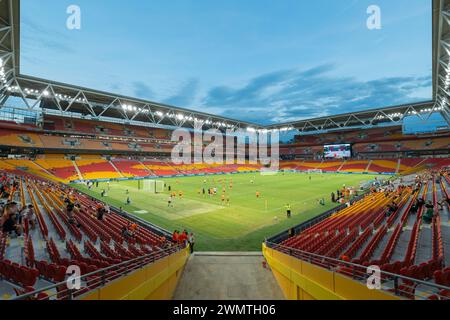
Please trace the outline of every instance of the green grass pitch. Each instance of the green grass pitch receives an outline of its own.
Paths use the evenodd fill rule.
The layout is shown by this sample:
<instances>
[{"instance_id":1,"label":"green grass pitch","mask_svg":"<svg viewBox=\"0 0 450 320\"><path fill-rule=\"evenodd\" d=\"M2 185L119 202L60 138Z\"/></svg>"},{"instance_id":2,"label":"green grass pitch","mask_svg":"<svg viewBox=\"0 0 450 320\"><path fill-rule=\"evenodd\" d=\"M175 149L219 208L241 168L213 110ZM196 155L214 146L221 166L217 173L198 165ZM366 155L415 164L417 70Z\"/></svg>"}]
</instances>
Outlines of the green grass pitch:
<instances>
[{"instance_id":1,"label":"green grass pitch","mask_svg":"<svg viewBox=\"0 0 450 320\"><path fill-rule=\"evenodd\" d=\"M359 187L360 183L374 179L375 176L358 174L347 175L343 174L327 174L283 173L272 176L265 176L258 173L245 174L219 175L169 178L161 179L177 193L173 208L168 207L169 191L159 194L154 194L138 189L138 181L129 181L111 182L108 194L102 200L152 223L172 231L176 229L192 231L196 234L196 249L203 251L259 251L264 239L314 217L336 205L330 202L330 194L344 185ZM86 193L100 199L100 192L107 187L106 183L100 183L98 188L88 189L83 185L73 185ZM203 188L216 187L219 193L214 196L202 195ZM221 196L224 187L230 199L230 206L222 205ZM292 218L287 220L285 206L288 202L292 207ZM323 197L326 201L325 206L320 205L317 200ZM128 188L131 204L125 205ZM177 194L180 190L185 194L181 199ZM233 189L229 188L230 178L233 183ZM261 198L256 198L256 192L260 192Z\"/></svg>"}]
</instances>

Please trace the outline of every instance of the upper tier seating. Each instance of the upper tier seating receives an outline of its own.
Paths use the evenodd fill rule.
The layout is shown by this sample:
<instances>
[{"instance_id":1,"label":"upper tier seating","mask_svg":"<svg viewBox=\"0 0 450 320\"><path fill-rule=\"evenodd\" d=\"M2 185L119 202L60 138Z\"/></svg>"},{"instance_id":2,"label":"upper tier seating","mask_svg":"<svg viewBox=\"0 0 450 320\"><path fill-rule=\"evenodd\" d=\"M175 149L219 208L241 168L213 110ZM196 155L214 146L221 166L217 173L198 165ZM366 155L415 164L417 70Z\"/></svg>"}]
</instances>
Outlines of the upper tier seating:
<instances>
[{"instance_id":1,"label":"upper tier seating","mask_svg":"<svg viewBox=\"0 0 450 320\"><path fill-rule=\"evenodd\" d=\"M29 132L12 130L6 129L0 129L0 145L11 146L21 147L36 148L43 148L44 146L40 138L37 134Z\"/></svg>"},{"instance_id":2,"label":"upper tier seating","mask_svg":"<svg viewBox=\"0 0 450 320\"><path fill-rule=\"evenodd\" d=\"M99 121L64 118L53 116L46 116L44 129L53 131L66 132L101 135L106 136L131 137L148 138L164 140L170 140L171 135L171 131L165 129L155 128L150 128L135 126L104 122Z\"/></svg>"}]
</instances>

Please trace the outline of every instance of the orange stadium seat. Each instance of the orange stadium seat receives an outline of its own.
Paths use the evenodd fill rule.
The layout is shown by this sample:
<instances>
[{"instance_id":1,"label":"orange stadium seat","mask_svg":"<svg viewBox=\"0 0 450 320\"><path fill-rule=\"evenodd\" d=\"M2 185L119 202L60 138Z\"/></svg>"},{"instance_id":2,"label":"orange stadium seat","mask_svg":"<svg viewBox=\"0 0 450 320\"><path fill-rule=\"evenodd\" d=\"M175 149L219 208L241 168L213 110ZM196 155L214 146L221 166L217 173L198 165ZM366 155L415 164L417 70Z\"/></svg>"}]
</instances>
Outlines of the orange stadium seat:
<instances>
[{"instance_id":1,"label":"orange stadium seat","mask_svg":"<svg viewBox=\"0 0 450 320\"><path fill-rule=\"evenodd\" d=\"M83 178L88 180L103 179L119 178L123 176L106 160L97 158L91 159L87 159L83 158L83 159L75 161L81 173Z\"/></svg>"}]
</instances>

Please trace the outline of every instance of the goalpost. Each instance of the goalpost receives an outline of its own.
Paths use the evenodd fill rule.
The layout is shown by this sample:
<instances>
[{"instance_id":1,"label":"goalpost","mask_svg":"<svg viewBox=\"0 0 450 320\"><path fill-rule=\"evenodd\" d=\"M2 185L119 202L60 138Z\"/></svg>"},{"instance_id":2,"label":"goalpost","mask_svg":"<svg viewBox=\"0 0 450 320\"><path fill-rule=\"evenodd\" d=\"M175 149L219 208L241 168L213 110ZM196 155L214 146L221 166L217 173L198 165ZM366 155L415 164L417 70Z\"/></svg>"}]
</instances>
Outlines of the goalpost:
<instances>
[{"instance_id":1,"label":"goalpost","mask_svg":"<svg viewBox=\"0 0 450 320\"><path fill-rule=\"evenodd\" d=\"M318 173L322 174L324 172L320 169L309 169L308 168L307 173Z\"/></svg>"},{"instance_id":2,"label":"goalpost","mask_svg":"<svg viewBox=\"0 0 450 320\"><path fill-rule=\"evenodd\" d=\"M138 183L138 188L139 190L143 190L152 193L162 193L164 190L164 181L160 180L140 180Z\"/></svg>"}]
</instances>

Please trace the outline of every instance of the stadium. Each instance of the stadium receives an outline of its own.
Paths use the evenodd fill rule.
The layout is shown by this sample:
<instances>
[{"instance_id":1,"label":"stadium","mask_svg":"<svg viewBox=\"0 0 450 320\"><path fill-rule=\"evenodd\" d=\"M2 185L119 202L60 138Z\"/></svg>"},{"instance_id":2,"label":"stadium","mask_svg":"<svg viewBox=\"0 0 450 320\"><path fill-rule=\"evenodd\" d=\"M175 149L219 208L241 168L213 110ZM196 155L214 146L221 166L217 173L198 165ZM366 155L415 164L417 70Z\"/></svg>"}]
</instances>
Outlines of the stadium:
<instances>
[{"instance_id":1,"label":"stadium","mask_svg":"<svg viewBox=\"0 0 450 320\"><path fill-rule=\"evenodd\" d=\"M0 226L0 300L374 300L450 300L450 294L450 92L450 0L429 1L431 42L426 49L431 52L431 99L355 110L339 107L340 112L314 113L315 105L305 107L312 117L286 118L269 122L251 121L237 100L237 111L231 113L155 102L141 97L65 83L22 73L23 64L29 63L40 50L30 50L30 34L21 35L32 23L23 17L26 7L21 0L0 0ZM62 49L52 39L57 34L47 33L47 47ZM32 62L43 68L53 69L40 55ZM77 79L77 71L55 68L69 78ZM264 119L270 112L262 110L257 119ZM217 97L231 89L215 90ZM327 88L318 91L327 100ZM127 49L127 59L137 60ZM34 25L33 33L44 32ZM403 91L411 84L401 83Z\"/></svg>"}]
</instances>

